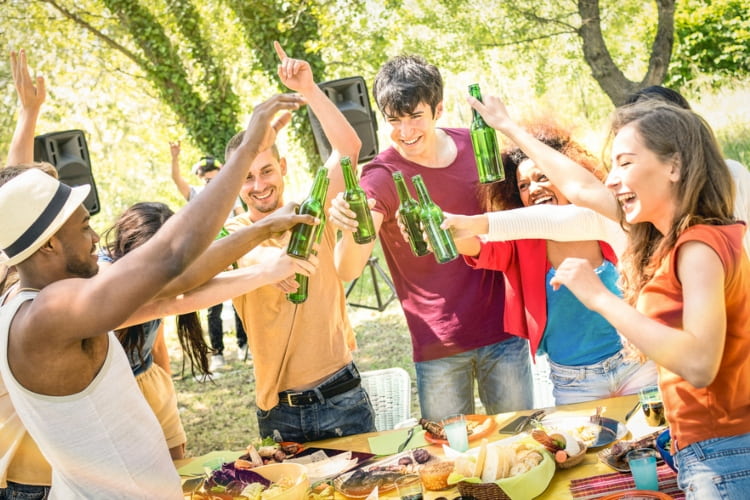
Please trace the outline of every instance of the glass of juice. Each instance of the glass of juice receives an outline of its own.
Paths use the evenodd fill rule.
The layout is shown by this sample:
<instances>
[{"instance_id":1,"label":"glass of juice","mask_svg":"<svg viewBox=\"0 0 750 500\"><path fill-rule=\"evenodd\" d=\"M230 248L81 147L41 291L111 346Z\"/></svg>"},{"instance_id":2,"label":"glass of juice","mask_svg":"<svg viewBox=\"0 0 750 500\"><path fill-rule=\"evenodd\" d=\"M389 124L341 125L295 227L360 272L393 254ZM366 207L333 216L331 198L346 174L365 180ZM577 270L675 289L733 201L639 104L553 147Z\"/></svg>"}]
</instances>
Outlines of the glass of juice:
<instances>
[{"instance_id":1,"label":"glass of juice","mask_svg":"<svg viewBox=\"0 0 750 500\"><path fill-rule=\"evenodd\" d=\"M464 452L468 450L469 447L465 416L462 414L456 414L445 418L442 423L450 447L460 452Z\"/></svg>"}]
</instances>

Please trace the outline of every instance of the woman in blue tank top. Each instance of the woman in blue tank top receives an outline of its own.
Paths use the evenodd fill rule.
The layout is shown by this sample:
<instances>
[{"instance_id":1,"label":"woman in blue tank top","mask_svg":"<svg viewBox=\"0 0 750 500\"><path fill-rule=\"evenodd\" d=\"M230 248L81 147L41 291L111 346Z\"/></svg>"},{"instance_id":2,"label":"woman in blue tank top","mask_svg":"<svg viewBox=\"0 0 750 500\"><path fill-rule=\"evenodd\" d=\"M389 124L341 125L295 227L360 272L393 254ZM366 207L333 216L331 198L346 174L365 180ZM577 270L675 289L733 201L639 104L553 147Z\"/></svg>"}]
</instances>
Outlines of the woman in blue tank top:
<instances>
[{"instance_id":1,"label":"woman in blue tank top","mask_svg":"<svg viewBox=\"0 0 750 500\"><path fill-rule=\"evenodd\" d=\"M495 269L505 272L507 287L514 293L506 293L506 309L505 328L509 333L529 339L532 355L543 353L548 357L555 404L566 404L634 393L641 387L656 383L656 365L625 354L620 335L602 316L588 309L566 287L554 292L549 283L558 267L567 256L588 259L608 288L618 295L616 257L610 245L602 241L557 241L538 239L484 242L472 238L457 243L467 262L474 267ZM538 205L566 205L570 202L549 180L545 174L517 146L504 151L503 158L506 176L505 182L483 185L479 188L485 210L494 211ZM599 172L597 162L583 147L571 140L570 134L547 121L541 121L529 127L533 135L595 173ZM448 216L447 223L457 228L458 219Z\"/></svg>"}]
</instances>

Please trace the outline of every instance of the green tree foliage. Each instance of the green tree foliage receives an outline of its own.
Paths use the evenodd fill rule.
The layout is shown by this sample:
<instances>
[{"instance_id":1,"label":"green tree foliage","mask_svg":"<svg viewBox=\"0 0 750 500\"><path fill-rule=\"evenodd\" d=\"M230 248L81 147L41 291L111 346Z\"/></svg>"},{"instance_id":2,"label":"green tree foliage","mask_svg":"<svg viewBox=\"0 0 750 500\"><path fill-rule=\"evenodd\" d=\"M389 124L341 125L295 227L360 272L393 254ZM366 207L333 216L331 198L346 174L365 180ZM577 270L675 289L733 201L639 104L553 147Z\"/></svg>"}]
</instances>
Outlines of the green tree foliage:
<instances>
[{"instance_id":1,"label":"green tree foliage","mask_svg":"<svg viewBox=\"0 0 750 500\"><path fill-rule=\"evenodd\" d=\"M670 68L668 79L668 85L676 87L684 87L700 77L706 78L713 88L750 75L750 10L745 0L715 0L708 2L700 0L681 1L675 20L675 28L678 41Z\"/></svg>"}]
</instances>

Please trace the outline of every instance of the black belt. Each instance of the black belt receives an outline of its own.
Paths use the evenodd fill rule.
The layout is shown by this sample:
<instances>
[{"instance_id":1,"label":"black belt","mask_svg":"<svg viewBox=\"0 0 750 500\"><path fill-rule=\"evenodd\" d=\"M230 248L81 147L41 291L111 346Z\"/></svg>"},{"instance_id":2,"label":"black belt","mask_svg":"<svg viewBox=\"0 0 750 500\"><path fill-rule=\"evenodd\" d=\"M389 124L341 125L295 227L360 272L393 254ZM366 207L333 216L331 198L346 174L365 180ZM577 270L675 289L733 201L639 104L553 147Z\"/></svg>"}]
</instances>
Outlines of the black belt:
<instances>
[{"instance_id":1,"label":"black belt","mask_svg":"<svg viewBox=\"0 0 750 500\"><path fill-rule=\"evenodd\" d=\"M312 389L298 392L291 391L287 391L279 393L279 402L292 407L301 406L307 406L318 403L322 403L327 399L351 390L359 386L361 382L361 378L347 373L348 377L342 380L336 380L328 384L321 385L317 390ZM322 401L318 393L323 396Z\"/></svg>"}]
</instances>

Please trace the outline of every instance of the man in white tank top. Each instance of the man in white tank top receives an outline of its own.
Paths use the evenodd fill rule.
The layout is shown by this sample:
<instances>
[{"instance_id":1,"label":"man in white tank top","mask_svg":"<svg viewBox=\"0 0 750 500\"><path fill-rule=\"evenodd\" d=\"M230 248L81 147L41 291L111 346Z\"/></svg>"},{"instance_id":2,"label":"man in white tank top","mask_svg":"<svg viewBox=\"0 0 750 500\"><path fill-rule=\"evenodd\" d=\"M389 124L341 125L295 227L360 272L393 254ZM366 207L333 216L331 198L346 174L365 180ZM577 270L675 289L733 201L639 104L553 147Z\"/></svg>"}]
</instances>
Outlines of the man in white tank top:
<instances>
[{"instance_id":1,"label":"man in white tank top","mask_svg":"<svg viewBox=\"0 0 750 500\"><path fill-rule=\"evenodd\" d=\"M272 145L277 127L290 116L286 115L271 124L277 112L297 109L303 101L296 95L278 95L256 107L240 148L201 195L170 219L151 240L112 264L106 273L98 274L96 247L99 237L89 225L89 215L83 204L90 186L68 187L36 169L27 170L0 185L0 264L17 267L19 286L3 297L0 309L0 373L19 417L53 468L51 498L182 498L179 478L171 461L161 429L134 382L127 359L110 332L191 265L210 244L224 222L254 157ZM296 216L295 222L311 222L309 216ZM271 220L263 233L276 230Z\"/></svg>"}]
</instances>

